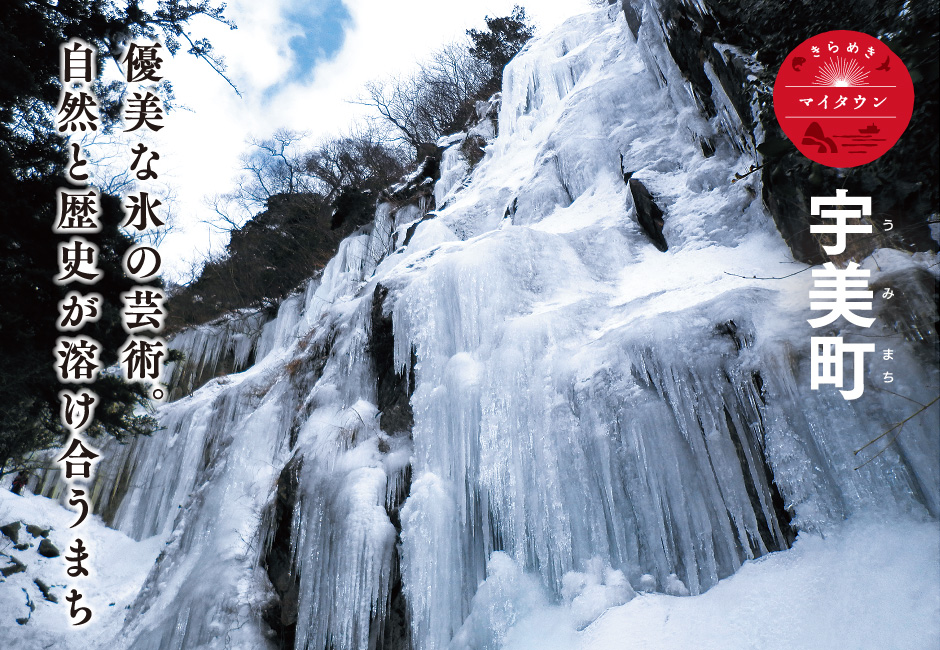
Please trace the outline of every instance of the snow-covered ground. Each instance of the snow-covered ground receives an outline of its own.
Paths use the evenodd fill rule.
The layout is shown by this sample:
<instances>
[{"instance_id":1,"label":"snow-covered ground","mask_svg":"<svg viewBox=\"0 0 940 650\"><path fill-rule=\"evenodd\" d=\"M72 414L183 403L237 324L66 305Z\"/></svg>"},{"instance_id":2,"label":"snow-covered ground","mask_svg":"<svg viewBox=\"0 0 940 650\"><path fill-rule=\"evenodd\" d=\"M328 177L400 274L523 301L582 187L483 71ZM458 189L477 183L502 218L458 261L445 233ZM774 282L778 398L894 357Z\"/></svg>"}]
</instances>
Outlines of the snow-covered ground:
<instances>
[{"instance_id":1,"label":"snow-covered ground","mask_svg":"<svg viewBox=\"0 0 940 650\"><path fill-rule=\"evenodd\" d=\"M562 603L553 603L535 579L527 575L503 552L491 559L488 576L473 601L472 613L456 637L454 648L521 650L775 650L849 648L856 650L932 650L940 645L940 530L935 522L887 515L882 518L859 516L825 535L801 534L791 549L752 560L704 594L685 597L639 591L636 595L619 577L601 567L572 577ZM35 553L40 540L21 530L18 541L29 543L30 549L16 552L10 539L0 536L0 553L11 554L26 565L26 571L4 578L0 586L0 639L5 649L100 649L122 646L120 632L126 612L164 543L160 536L138 542L106 527L96 518L82 525L82 539L94 552L89 565L94 575L81 586L96 615L85 631L71 630L64 601L65 565L62 558L44 558ZM0 493L0 526L17 520L49 529L49 539L62 550L75 537L68 529L75 514L46 498L30 495L20 497L4 491ZM44 599L35 583L36 578L49 585L58 605ZM21 626L13 618L30 618ZM28 610L26 593L35 610Z\"/></svg>"},{"instance_id":2,"label":"snow-covered ground","mask_svg":"<svg viewBox=\"0 0 940 650\"><path fill-rule=\"evenodd\" d=\"M854 520L823 537L810 534L801 535L792 549L747 562L738 572L699 597L683 598L660 595L642 596L605 614L580 637L577 648L611 650L624 647L663 650L727 650L775 650L841 648L863 650L897 649L924 650L940 647L940 534L936 522L919 522L891 517Z\"/></svg>"},{"instance_id":3,"label":"snow-covered ground","mask_svg":"<svg viewBox=\"0 0 940 650\"><path fill-rule=\"evenodd\" d=\"M824 650L828 649L877 650L891 649L932 650L940 646L940 532L936 523L892 516L853 519L824 536L803 533L790 550L773 553L747 562L735 573L702 595L686 597L642 592L625 604L614 606L594 575L579 596L561 606L549 606L537 594L522 598L511 590L525 591L518 569L500 564L496 581L502 581L503 598L475 602L474 615L481 614L479 630L498 630L493 643L483 643L486 632L468 633L466 648L499 648L506 650ZM580 632L581 621L598 619Z\"/></svg>"},{"instance_id":4,"label":"snow-covered ground","mask_svg":"<svg viewBox=\"0 0 940 650\"><path fill-rule=\"evenodd\" d=\"M77 519L76 513L61 506L58 502L25 492L20 497L3 488L0 492L0 526L21 521L17 543L28 547L18 551L10 538L0 533L0 568L11 565L10 555L26 566L25 570L0 579L0 647L21 650L81 650L112 647L112 639L119 636L128 606L137 595L163 546L163 540L158 537L137 541L104 525L98 516L90 516L76 529L69 528ZM89 577L77 580L67 577L64 557L76 538L81 539L91 555L83 564L89 571ZM67 584L78 589L84 595L78 606L91 606L93 619L84 628L73 628L69 616L69 605L65 600ZM31 535L25 528L29 524L48 532L48 538L61 553L58 557L47 558L38 554L38 547L44 537ZM50 588L46 591L59 602L48 601L40 591L37 580ZM16 619L28 619L22 625Z\"/></svg>"}]
</instances>

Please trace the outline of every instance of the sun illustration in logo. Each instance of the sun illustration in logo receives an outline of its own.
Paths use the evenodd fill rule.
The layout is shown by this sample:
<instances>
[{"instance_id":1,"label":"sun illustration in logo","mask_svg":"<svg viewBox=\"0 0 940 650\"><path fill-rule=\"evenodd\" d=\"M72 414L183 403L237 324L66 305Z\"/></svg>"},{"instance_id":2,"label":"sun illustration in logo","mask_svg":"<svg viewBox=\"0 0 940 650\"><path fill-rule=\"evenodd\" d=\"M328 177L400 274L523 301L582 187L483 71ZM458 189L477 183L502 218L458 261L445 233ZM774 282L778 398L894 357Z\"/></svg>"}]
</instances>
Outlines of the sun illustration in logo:
<instances>
[{"instance_id":1,"label":"sun illustration in logo","mask_svg":"<svg viewBox=\"0 0 940 650\"><path fill-rule=\"evenodd\" d=\"M818 69L814 85L838 87L863 86L867 85L867 78L869 73L865 68L858 64L856 60L839 57L831 59Z\"/></svg>"}]
</instances>

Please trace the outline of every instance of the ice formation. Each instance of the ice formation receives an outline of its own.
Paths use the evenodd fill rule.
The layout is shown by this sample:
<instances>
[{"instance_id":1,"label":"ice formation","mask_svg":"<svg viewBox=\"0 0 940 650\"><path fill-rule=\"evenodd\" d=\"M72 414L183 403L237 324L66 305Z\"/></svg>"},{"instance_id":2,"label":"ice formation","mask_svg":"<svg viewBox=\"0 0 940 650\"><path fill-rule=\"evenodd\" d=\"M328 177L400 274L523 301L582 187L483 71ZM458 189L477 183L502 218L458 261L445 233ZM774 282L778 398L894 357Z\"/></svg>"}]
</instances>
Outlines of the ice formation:
<instances>
[{"instance_id":1,"label":"ice formation","mask_svg":"<svg viewBox=\"0 0 940 650\"><path fill-rule=\"evenodd\" d=\"M853 453L936 393L928 257L884 250L866 261L874 286L909 286L907 303L876 302L878 347L893 348L902 367L892 393L873 389L882 364L871 358L865 398L848 403L834 390L809 391L809 272L769 281L799 271L755 192L760 174L732 186L731 177L753 160L728 110L709 123L700 118L650 24L635 42L621 12L598 9L533 40L506 70L497 133L489 129L485 157L473 167L460 154L461 136L447 140L433 212L429 200L379 204L374 227L343 240L335 259L269 322L236 332L230 325L191 330L176 337L197 376L232 350L239 373L214 378L190 395L160 408L162 430L125 448L111 447L99 471L98 508L115 527L136 539L165 535L167 544L128 615L118 646L137 649L262 648L292 637L295 648L455 650L509 647L516 624L540 608L565 606L576 630L641 592L700 595L747 561L790 546L795 530L821 534L850 516L875 510L935 519L940 509L937 436L930 417L915 418L881 455ZM620 162L662 206L668 251L657 250L640 228ZM704 133L715 140L716 153L705 158L697 141Z\"/></svg>"}]
</instances>

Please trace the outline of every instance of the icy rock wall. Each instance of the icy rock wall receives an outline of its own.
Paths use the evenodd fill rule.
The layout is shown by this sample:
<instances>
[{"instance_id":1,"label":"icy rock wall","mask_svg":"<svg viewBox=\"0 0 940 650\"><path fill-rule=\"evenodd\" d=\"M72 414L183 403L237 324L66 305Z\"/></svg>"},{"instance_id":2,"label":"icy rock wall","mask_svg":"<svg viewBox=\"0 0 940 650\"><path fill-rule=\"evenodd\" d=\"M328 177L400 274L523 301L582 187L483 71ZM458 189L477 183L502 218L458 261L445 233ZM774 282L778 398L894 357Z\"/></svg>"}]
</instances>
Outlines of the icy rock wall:
<instances>
[{"instance_id":1,"label":"icy rock wall","mask_svg":"<svg viewBox=\"0 0 940 650\"><path fill-rule=\"evenodd\" d=\"M214 379L190 396L161 407L160 421L165 429L110 456L100 470L102 477L119 470L130 474L125 493L114 509L113 525L138 539L160 534L167 538L166 547L128 618L125 646L136 648L261 647L295 637L311 647L368 647L373 618L380 617L388 595L395 530L386 512L387 485L394 485L409 453L388 453L398 442L384 444L385 454L378 452L375 383L366 345L372 293L356 298L364 277L376 267L372 253L390 246L391 231L381 235L357 235L346 239L319 279L312 281L305 294L282 304L278 317L266 325L262 339L271 349L244 373ZM290 510L291 571L304 577L299 587L289 575L285 584L272 584L271 549L279 522L274 517L280 474L292 457L297 476L293 494L286 495Z\"/></svg>"},{"instance_id":2,"label":"icy rock wall","mask_svg":"<svg viewBox=\"0 0 940 650\"><path fill-rule=\"evenodd\" d=\"M298 303L302 302L303 296L291 296L284 301L279 311L279 318L272 321L259 311L244 310L224 316L211 323L186 329L173 336L168 342L168 348L181 352L182 360L168 364L164 371L164 381L170 388L168 400L174 401L191 394L212 379L243 370L264 357L276 347L284 347L285 337L292 332L299 314ZM123 498L134 470L139 460L140 446L105 442L102 455L110 460L97 469L99 476L90 495L96 511L109 523L113 520L116 508ZM36 492L66 501L58 466L50 461L40 477ZM180 420L164 420L160 425L179 434L184 425ZM307 291L316 286L315 277L309 283ZM156 517L163 517L166 513L160 512Z\"/></svg>"},{"instance_id":3,"label":"icy rock wall","mask_svg":"<svg viewBox=\"0 0 940 650\"><path fill-rule=\"evenodd\" d=\"M164 430L128 448L126 460L127 494L114 507L114 525L138 538L164 534L168 544L127 618L124 646L157 650L225 647L360 650L496 650L523 613L542 603L564 603L580 626L641 590L699 594L751 558L787 546L794 530L821 530L859 511L906 511L938 515L938 446L931 418L912 418L894 444L877 456L854 452L937 393L932 259L879 250L872 285L910 287L903 303L876 303L878 344L895 349L905 369L892 394L872 389L858 402L845 402L836 390L809 391L808 272L771 282L760 279L799 271L758 197L759 178L729 183L746 161L728 137L716 135L709 157L688 125L694 116L660 82L619 11L597 10L532 41L506 70L497 136L489 132L483 158L472 169L453 151L442 156L440 206L429 214L427 198L381 203L371 230L348 237L318 279L266 326L257 363L242 373L212 380L190 396L161 408ZM662 207L668 252L657 250L638 226L620 158ZM882 365L872 362L866 382L872 387Z\"/></svg>"},{"instance_id":4,"label":"icy rock wall","mask_svg":"<svg viewBox=\"0 0 940 650\"><path fill-rule=\"evenodd\" d=\"M172 387L170 399L177 399L192 392L211 378L243 370L249 365L258 346L266 319L262 313L245 311L222 317L212 323L187 329L172 337L168 343L171 349L179 350L183 355L183 361L167 365L167 383Z\"/></svg>"},{"instance_id":5,"label":"icy rock wall","mask_svg":"<svg viewBox=\"0 0 940 650\"><path fill-rule=\"evenodd\" d=\"M816 165L798 153L782 133L773 114L771 96L776 70L786 52L800 42L839 23L841 29L896 34L891 47L904 53L906 65L916 70L935 57L918 44L930 42L915 35L924 30L937 34L937 6L899 2L875 15L862 5L826 0L814 3L811 11L795 10L790 4L763 0L744 0L732 4L718 0L621 0L624 15L647 63L680 106L690 103L739 149L752 155L749 163L762 167L761 193L766 206L795 259L814 265L828 260L817 238L810 233L810 198L830 191L830 186L840 186L854 193L870 193L877 189L880 217L894 221L894 230L859 245L867 247L863 256L879 245L914 251L937 251L937 243L928 226L936 213L935 176L936 154L920 146L931 141L937 118L938 85L936 76L914 74L916 95L922 99L921 119L915 119L891 156L850 172ZM689 128L699 132L700 145L706 156L714 149L711 135L700 131L693 118ZM921 182L923 191L916 191L911 182Z\"/></svg>"}]
</instances>

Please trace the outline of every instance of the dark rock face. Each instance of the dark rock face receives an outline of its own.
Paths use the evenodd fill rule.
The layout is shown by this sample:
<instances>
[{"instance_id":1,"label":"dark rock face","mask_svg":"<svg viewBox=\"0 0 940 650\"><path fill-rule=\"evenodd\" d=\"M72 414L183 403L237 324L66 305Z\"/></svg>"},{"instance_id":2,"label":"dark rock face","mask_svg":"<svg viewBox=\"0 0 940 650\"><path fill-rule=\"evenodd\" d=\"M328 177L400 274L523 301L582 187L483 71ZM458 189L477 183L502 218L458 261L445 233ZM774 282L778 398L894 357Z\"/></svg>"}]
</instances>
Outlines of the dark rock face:
<instances>
[{"instance_id":1,"label":"dark rock face","mask_svg":"<svg viewBox=\"0 0 940 650\"><path fill-rule=\"evenodd\" d=\"M797 531L791 524L792 519L775 479L773 470L765 455L762 441L764 437L762 421L758 421L760 434L756 436L746 428L740 432L734 423L735 419L726 405L724 412L726 424L739 461L746 491L758 524L758 533L766 548L771 551L783 550L790 547L796 538ZM716 333L730 339L739 353L752 345L753 339L752 334L739 328L735 321L730 320L715 327ZM770 504L773 516L769 522L759 496L763 487L749 469L748 454L756 460L763 471L763 479L770 496ZM763 381L758 371L751 374L751 384L754 393L763 404ZM739 411L738 421L747 421L754 417ZM751 551L759 555L759 549L752 541Z\"/></svg>"},{"instance_id":2,"label":"dark rock face","mask_svg":"<svg viewBox=\"0 0 940 650\"><path fill-rule=\"evenodd\" d=\"M58 603L58 599L55 595L51 593L51 589L46 583L39 579L34 579L34 583L40 591L44 598L48 601L54 603Z\"/></svg>"},{"instance_id":3,"label":"dark rock face","mask_svg":"<svg viewBox=\"0 0 940 650\"><path fill-rule=\"evenodd\" d=\"M411 368L407 373L397 373L394 362L394 339L391 314L385 311L385 301L388 295L388 288L378 284L374 290L371 314L372 322L369 349L377 377L377 405L380 412L380 426L382 430L391 435L404 432L410 433L415 420L409 400L414 387L414 367L416 360L413 352Z\"/></svg>"},{"instance_id":4,"label":"dark rock face","mask_svg":"<svg viewBox=\"0 0 940 650\"><path fill-rule=\"evenodd\" d=\"M277 597L262 610L262 618L272 631L274 643L279 650L289 650L294 648L298 615L300 582L302 578L293 563L293 550L291 544L294 511L300 496L300 479L302 468L302 456L294 456L284 467L279 475L274 503L266 512L267 532L264 542L265 551L262 555L260 562L268 575ZM314 345L307 340L301 341L300 346L304 353L296 357L287 364L286 369L295 391L295 400L301 401L301 396L306 395L321 376L331 353L335 334ZM301 408L296 414L290 433L290 446L295 445L298 429L309 414L307 409Z\"/></svg>"},{"instance_id":5,"label":"dark rock face","mask_svg":"<svg viewBox=\"0 0 940 650\"><path fill-rule=\"evenodd\" d=\"M374 215L375 207L375 197L370 190L362 190L354 186L343 189L334 202L330 228L335 230L345 225L358 227L369 222Z\"/></svg>"},{"instance_id":6,"label":"dark rock face","mask_svg":"<svg viewBox=\"0 0 940 650\"><path fill-rule=\"evenodd\" d=\"M372 625L381 627L381 634L377 636L376 650L412 650L413 646L410 634L410 622L408 604L404 593L400 570L400 538L401 530L400 509L410 492L411 478L410 465L405 471L405 475L400 492L386 509L389 517L396 530L398 537L392 560L389 600L386 609L385 621L374 621Z\"/></svg>"},{"instance_id":7,"label":"dark rock face","mask_svg":"<svg viewBox=\"0 0 940 650\"><path fill-rule=\"evenodd\" d=\"M298 495L298 480L301 463L300 459L296 458L288 462L279 476L271 532L266 543L267 551L262 558L262 565L265 569L278 596L276 600L262 612L262 618L275 634L275 641L279 650L288 650L294 647L298 609L300 576L293 569L290 543L293 512Z\"/></svg>"},{"instance_id":8,"label":"dark rock face","mask_svg":"<svg viewBox=\"0 0 940 650\"><path fill-rule=\"evenodd\" d=\"M32 525L26 525L26 531L34 538L38 537L47 538L49 534L50 530L48 529L44 529L38 526Z\"/></svg>"},{"instance_id":9,"label":"dark rock face","mask_svg":"<svg viewBox=\"0 0 940 650\"><path fill-rule=\"evenodd\" d=\"M484 156L484 149L486 145L486 141L482 136L475 134L471 134L465 138L460 147L461 153L463 154L471 168L475 167Z\"/></svg>"},{"instance_id":10,"label":"dark rock face","mask_svg":"<svg viewBox=\"0 0 940 650\"><path fill-rule=\"evenodd\" d=\"M11 540L15 544L19 542L19 533L22 523L17 521L0 527L0 532Z\"/></svg>"},{"instance_id":11,"label":"dark rock face","mask_svg":"<svg viewBox=\"0 0 940 650\"><path fill-rule=\"evenodd\" d=\"M382 192L382 199L403 203L433 196L434 183L440 178L440 166L441 150L435 145L428 144L421 147L418 152L421 162L414 171L388 190Z\"/></svg>"},{"instance_id":12,"label":"dark rock face","mask_svg":"<svg viewBox=\"0 0 940 650\"><path fill-rule=\"evenodd\" d=\"M4 577L8 577L12 575L26 571L26 565L21 562L13 556L7 556L12 563L7 566L0 569L0 574Z\"/></svg>"},{"instance_id":13,"label":"dark rock face","mask_svg":"<svg viewBox=\"0 0 940 650\"><path fill-rule=\"evenodd\" d=\"M301 457L296 456L285 465L279 476L275 502L266 515L269 524L261 564L270 579L276 596L262 612L262 618L271 630L274 647L280 650L291 650L295 645L300 585L303 578L294 567L291 535L294 510L300 496ZM396 374L394 364L394 344L391 316L385 313L385 301L389 292L387 287L378 284L373 295L372 322L369 351L376 373L380 426L389 436L410 436L413 423L410 398L414 383L414 357L410 372ZM370 650L412 650L408 609L401 578L399 541L392 555L389 593L384 616L370 621ZM305 393L321 374L329 353L328 349L315 350L287 365L290 376L303 375L298 385L300 393ZM401 531L400 510L410 491L411 473L407 466L400 481L398 493L391 497L386 507L388 517L399 535ZM384 439L379 445L380 450L388 451L388 443Z\"/></svg>"},{"instance_id":14,"label":"dark rock face","mask_svg":"<svg viewBox=\"0 0 940 650\"><path fill-rule=\"evenodd\" d=\"M664 214L655 202L647 188L638 179L630 178L628 184L634 205L636 218L638 223L654 245L661 251L665 252L669 248L663 235L664 219Z\"/></svg>"},{"instance_id":15,"label":"dark rock face","mask_svg":"<svg viewBox=\"0 0 940 650\"><path fill-rule=\"evenodd\" d=\"M410 399L414 389L416 357L413 350L408 371L400 373L396 370L394 360L394 339L391 313L385 309L389 291L385 286L377 285L373 294L369 350L377 380L377 405L380 412L380 428L391 436L410 436L414 422ZM400 572L400 536L401 530L400 509L410 492L411 466L405 468L400 490L388 504L385 510L399 537L392 558L389 598L384 620L373 620L371 636L375 639L375 650L412 650L413 644L410 635L410 620Z\"/></svg>"},{"instance_id":16,"label":"dark rock face","mask_svg":"<svg viewBox=\"0 0 940 650\"><path fill-rule=\"evenodd\" d=\"M810 197L806 196L803 190L804 186L796 176L796 171L780 165L775 165L764 169L762 180L762 197L765 205L773 217L778 230L793 254L796 260L814 265L824 263L828 259L817 240L810 231L810 227L813 222L809 214Z\"/></svg>"},{"instance_id":17,"label":"dark rock face","mask_svg":"<svg viewBox=\"0 0 940 650\"><path fill-rule=\"evenodd\" d=\"M760 154L763 164L762 199L796 260L815 265L828 260L816 237L808 231L815 220L809 213L811 196L833 196L835 189L846 188L851 196L873 196L875 235L856 256L864 256L876 246L888 246L910 251L937 250L937 244L931 239L928 222L936 217L940 193L940 146L937 142L937 125L940 121L940 72L936 60L936 44L940 28L940 12L936 3L906 3L901 0L861 0L851 3L826 0L798 7L769 0L744 0L734 3L706 0L700 4L681 0L660 0L655 6L647 0L621 0L630 31L638 38L645 22L659 22L644 29L661 31L667 48L706 118L717 114L712 85L716 77L743 127L743 133L726 133L734 147ZM892 34L885 40L907 66L914 81L915 111L907 131L887 154L873 163L844 171L823 166L804 158L781 132L773 112L770 90L778 67L792 48L811 36L832 29L846 29L875 34ZM759 123L765 134L764 142L756 145L753 134ZM700 142L707 157L715 142ZM884 220L892 220L893 228L880 233ZM704 73L706 63L714 70L711 78ZM720 46L733 45L746 56Z\"/></svg>"},{"instance_id":18,"label":"dark rock face","mask_svg":"<svg viewBox=\"0 0 940 650\"><path fill-rule=\"evenodd\" d=\"M705 72L703 64L703 57L710 62L710 57L707 53L709 44L706 34L713 31L713 22L707 14L703 15L679 2L666 2L661 5L662 9L662 17L669 35L666 40L666 44L673 59L678 63L683 74L693 87L694 95L706 117L710 118L718 115L712 96L713 90L711 82Z\"/></svg>"},{"instance_id":19,"label":"dark rock face","mask_svg":"<svg viewBox=\"0 0 940 650\"><path fill-rule=\"evenodd\" d=\"M639 30L642 23L642 2L631 2L631 0L622 0L622 7L629 27L634 38L637 39L639 35Z\"/></svg>"},{"instance_id":20,"label":"dark rock face","mask_svg":"<svg viewBox=\"0 0 940 650\"><path fill-rule=\"evenodd\" d=\"M59 557L61 553L59 549L47 539L43 538L40 543L38 549L38 553L43 556L49 558Z\"/></svg>"},{"instance_id":21,"label":"dark rock face","mask_svg":"<svg viewBox=\"0 0 940 650\"><path fill-rule=\"evenodd\" d=\"M430 212L408 227L402 246L406 246L409 244L415 233L419 224L437 217L436 213Z\"/></svg>"}]
</instances>

